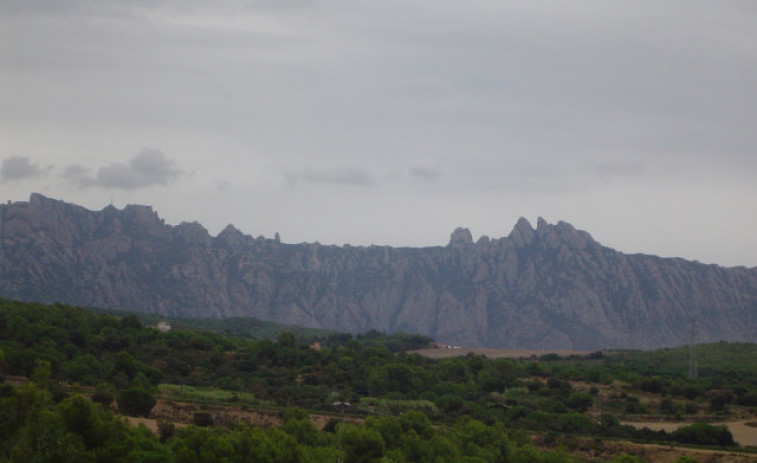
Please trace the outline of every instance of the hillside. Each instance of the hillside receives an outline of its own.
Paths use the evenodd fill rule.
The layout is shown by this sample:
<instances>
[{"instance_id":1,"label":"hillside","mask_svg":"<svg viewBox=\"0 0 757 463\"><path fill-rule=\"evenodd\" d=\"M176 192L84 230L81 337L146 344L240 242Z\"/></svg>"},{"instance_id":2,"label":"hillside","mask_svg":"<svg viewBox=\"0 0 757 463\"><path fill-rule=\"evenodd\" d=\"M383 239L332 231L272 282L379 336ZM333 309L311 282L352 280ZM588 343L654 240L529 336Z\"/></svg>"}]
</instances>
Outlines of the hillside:
<instances>
[{"instance_id":1,"label":"hillside","mask_svg":"<svg viewBox=\"0 0 757 463\"><path fill-rule=\"evenodd\" d=\"M455 230L448 246L421 248L326 246L317 243L285 244L276 239L249 236L230 226L214 238L199 223L166 224L150 207L130 205L121 210L110 206L98 212L35 194L28 201L0 205L0 297L32 301L65 303L188 317L253 317L287 324L355 332L371 330L417 332L444 342L468 346L550 349L652 348L685 344L690 338L693 319L697 341L757 341L757 268L726 268L682 260L619 253L594 241L589 234L561 221L554 226L540 219L535 229L524 219L519 220L508 236L496 239L482 238L474 243L468 229Z\"/></svg>"},{"instance_id":2,"label":"hillside","mask_svg":"<svg viewBox=\"0 0 757 463\"><path fill-rule=\"evenodd\" d=\"M558 462L617 463L752 462L756 453L757 345L721 343L698 345L703 373L696 380L686 376L685 348L565 357L549 354L536 359L495 359L476 354L433 360L409 353L392 354L390 336L369 333L342 337L329 346L316 350L284 331L274 341L249 339L205 331L180 329L163 332L143 325L137 317L89 313L77 307L0 300L0 438L0 461L141 461L160 462L263 461L297 463L329 461L436 462ZM145 428L132 428L113 412L130 416L132 424L149 422L156 436Z\"/></svg>"}]
</instances>

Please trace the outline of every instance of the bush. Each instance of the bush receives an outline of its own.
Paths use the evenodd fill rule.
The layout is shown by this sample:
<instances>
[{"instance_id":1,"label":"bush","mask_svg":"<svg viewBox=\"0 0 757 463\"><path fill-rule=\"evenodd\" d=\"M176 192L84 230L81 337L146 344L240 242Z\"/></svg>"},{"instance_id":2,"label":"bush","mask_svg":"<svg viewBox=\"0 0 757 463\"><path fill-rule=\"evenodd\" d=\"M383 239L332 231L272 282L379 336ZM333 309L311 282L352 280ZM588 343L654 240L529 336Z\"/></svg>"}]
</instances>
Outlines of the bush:
<instances>
[{"instance_id":1,"label":"bush","mask_svg":"<svg viewBox=\"0 0 757 463\"><path fill-rule=\"evenodd\" d=\"M130 416L143 417L149 416L150 412L156 403L156 400L150 392L142 388L136 387L132 387L121 391L118 395L117 400L118 409L122 413Z\"/></svg>"},{"instance_id":2,"label":"bush","mask_svg":"<svg viewBox=\"0 0 757 463\"><path fill-rule=\"evenodd\" d=\"M307 411L303 409L299 408L288 408L281 412L281 418L283 423L294 420L305 420L309 419L309 415Z\"/></svg>"},{"instance_id":3,"label":"bush","mask_svg":"<svg viewBox=\"0 0 757 463\"><path fill-rule=\"evenodd\" d=\"M757 390L753 390L744 394L738 399L737 404L745 406L757 406Z\"/></svg>"},{"instance_id":4,"label":"bush","mask_svg":"<svg viewBox=\"0 0 757 463\"><path fill-rule=\"evenodd\" d=\"M657 394L661 393L663 391L664 387L663 383L661 382L659 378L644 378L641 382L639 387L641 391Z\"/></svg>"},{"instance_id":5,"label":"bush","mask_svg":"<svg viewBox=\"0 0 757 463\"><path fill-rule=\"evenodd\" d=\"M334 433L336 432L337 427L342 421L338 419L334 418L332 418L325 424L322 430L325 432Z\"/></svg>"},{"instance_id":6,"label":"bush","mask_svg":"<svg viewBox=\"0 0 757 463\"><path fill-rule=\"evenodd\" d=\"M158 423L159 439L161 443L165 442L174 434L175 430L175 426L172 422L159 421Z\"/></svg>"},{"instance_id":7,"label":"bush","mask_svg":"<svg viewBox=\"0 0 757 463\"><path fill-rule=\"evenodd\" d=\"M109 392L104 390L99 390L92 394L91 399L92 401L101 405L105 408L109 408L114 399L114 395Z\"/></svg>"},{"instance_id":8,"label":"bush","mask_svg":"<svg viewBox=\"0 0 757 463\"><path fill-rule=\"evenodd\" d=\"M670 439L677 442L701 445L726 446L732 446L736 445L733 439L731 432L724 426L718 426L702 423L696 423L691 425L679 428L670 434Z\"/></svg>"},{"instance_id":9,"label":"bush","mask_svg":"<svg viewBox=\"0 0 757 463\"><path fill-rule=\"evenodd\" d=\"M581 392L575 392L570 394L567 401L567 406L573 409L578 411L585 412L588 408L592 406L593 402L593 397L589 394Z\"/></svg>"},{"instance_id":10,"label":"bush","mask_svg":"<svg viewBox=\"0 0 757 463\"><path fill-rule=\"evenodd\" d=\"M193 418L193 422L196 426L205 427L211 426L214 424L214 420L212 414L208 412L204 411L199 411L194 413Z\"/></svg>"},{"instance_id":11,"label":"bush","mask_svg":"<svg viewBox=\"0 0 757 463\"><path fill-rule=\"evenodd\" d=\"M590 434L594 432L596 428L596 424L591 419L580 413L572 412L558 416L555 424L556 430L567 433L584 434Z\"/></svg>"}]
</instances>

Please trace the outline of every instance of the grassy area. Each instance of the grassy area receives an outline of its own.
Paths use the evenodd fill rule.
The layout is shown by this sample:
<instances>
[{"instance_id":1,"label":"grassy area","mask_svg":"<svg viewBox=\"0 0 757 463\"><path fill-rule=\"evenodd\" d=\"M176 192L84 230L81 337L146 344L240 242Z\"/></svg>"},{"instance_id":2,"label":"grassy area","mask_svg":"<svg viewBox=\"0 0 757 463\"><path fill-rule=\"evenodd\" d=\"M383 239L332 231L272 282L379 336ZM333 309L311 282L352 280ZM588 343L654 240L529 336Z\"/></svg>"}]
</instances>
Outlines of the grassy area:
<instances>
[{"instance_id":1,"label":"grassy area","mask_svg":"<svg viewBox=\"0 0 757 463\"><path fill-rule=\"evenodd\" d=\"M196 387L186 385L168 384L159 384L158 388L160 395L166 398L180 399L184 401L211 403L234 403L260 405L260 401L256 399L253 394L245 392L236 392L214 388Z\"/></svg>"}]
</instances>

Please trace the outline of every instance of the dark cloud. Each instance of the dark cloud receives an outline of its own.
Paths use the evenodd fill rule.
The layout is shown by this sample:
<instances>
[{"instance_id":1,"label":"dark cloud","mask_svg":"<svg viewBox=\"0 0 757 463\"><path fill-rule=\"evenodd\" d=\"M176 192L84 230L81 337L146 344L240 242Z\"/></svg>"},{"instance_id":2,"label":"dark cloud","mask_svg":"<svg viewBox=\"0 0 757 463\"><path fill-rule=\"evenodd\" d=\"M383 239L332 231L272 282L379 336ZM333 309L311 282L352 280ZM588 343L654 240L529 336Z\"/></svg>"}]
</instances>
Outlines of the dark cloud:
<instances>
[{"instance_id":1,"label":"dark cloud","mask_svg":"<svg viewBox=\"0 0 757 463\"><path fill-rule=\"evenodd\" d=\"M77 165L68 166L63 173L63 177L82 187L96 187L129 190L133 190L152 186L165 185L180 178L185 173L180 170L174 161L169 159L159 150L146 149L126 163L116 163L100 168L95 176L90 175L90 169Z\"/></svg>"},{"instance_id":2,"label":"dark cloud","mask_svg":"<svg viewBox=\"0 0 757 463\"><path fill-rule=\"evenodd\" d=\"M28 178L33 178L46 176L52 168L52 166L42 167L38 164L31 161L29 157L13 156L4 160L0 168L0 180L8 182Z\"/></svg>"},{"instance_id":3,"label":"dark cloud","mask_svg":"<svg viewBox=\"0 0 757 463\"><path fill-rule=\"evenodd\" d=\"M285 173L285 177L288 184L293 187L300 183L327 184L359 186L371 186L375 184L375 180L372 174L365 170L354 168L340 168L342 169L322 170L318 171L312 170L307 170L300 172L289 172Z\"/></svg>"}]
</instances>

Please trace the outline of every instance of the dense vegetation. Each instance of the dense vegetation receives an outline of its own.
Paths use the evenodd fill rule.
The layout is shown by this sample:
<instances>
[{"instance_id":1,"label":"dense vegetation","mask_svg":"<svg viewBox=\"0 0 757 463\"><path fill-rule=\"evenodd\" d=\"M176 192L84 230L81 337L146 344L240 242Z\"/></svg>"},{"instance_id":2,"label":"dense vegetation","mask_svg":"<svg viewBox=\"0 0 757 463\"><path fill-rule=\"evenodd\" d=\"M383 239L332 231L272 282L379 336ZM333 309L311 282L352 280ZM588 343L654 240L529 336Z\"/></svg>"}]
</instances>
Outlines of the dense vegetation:
<instances>
[{"instance_id":1,"label":"dense vegetation","mask_svg":"<svg viewBox=\"0 0 757 463\"><path fill-rule=\"evenodd\" d=\"M320 351L311 348L290 331L279 332L276 340L254 340L221 332L180 330L163 333L147 327L135 315L113 316L58 304L49 306L0 300L0 372L8 377L25 376L31 381L15 387L3 385L0 396L0 461L230 461L373 461L410 462L581 461L559 444L570 435L721 446L735 445L727 429L698 423L668 434L621 425L619 419L631 415L718 417L727 413L731 407L757 407L757 346L722 343L698 347L700 378L688 379L685 348L651 352L597 353L581 358L561 358L549 354L536 361L486 358L478 355L439 360L393 352L426 343L429 339L414 335L371 333L360 335L322 334ZM149 416L158 396L208 405L222 403L249 409L273 409L282 415L282 427L215 426L212 412L196 411L192 426L176 428L170 423L161 423L160 436L127 425L113 414L112 407L130 416ZM309 413L331 414L335 419L319 432L307 418ZM556 451L536 450L526 432L553 443ZM350 419L337 425L341 413ZM625 456L616 461L641 461Z\"/></svg>"},{"instance_id":2,"label":"dense vegetation","mask_svg":"<svg viewBox=\"0 0 757 463\"><path fill-rule=\"evenodd\" d=\"M332 330L328 330L304 327L284 325L278 323L251 318L234 317L225 319L209 318L190 318L168 317L162 315L147 313L134 313L126 311L96 308L84 308L89 312L97 314L108 314L121 318L131 315L137 316L143 324L150 326L156 326L158 322L167 322L175 329L197 331L208 331L257 340L268 339L275 340L282 331L292 332L302 342L313 341L327 338L331 335L340 334Z\"/></svg>"}]
</instances>

